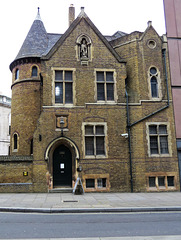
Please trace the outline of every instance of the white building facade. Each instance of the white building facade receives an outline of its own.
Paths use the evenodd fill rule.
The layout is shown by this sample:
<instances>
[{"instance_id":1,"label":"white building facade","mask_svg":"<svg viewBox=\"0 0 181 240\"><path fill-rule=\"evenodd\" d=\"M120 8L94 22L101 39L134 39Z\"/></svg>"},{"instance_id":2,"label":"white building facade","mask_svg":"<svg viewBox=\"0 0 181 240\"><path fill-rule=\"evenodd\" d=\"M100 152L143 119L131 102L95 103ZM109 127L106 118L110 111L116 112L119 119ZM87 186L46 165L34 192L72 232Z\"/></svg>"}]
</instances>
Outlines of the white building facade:
<instances>
[{"instance_id":1,"label":"white building facade","mask_svg":"<svg viewBox=\"0 0 181 240\"><path fill-rule=\"evenodd\" d=\"M8 97L0 94L0 155L9 155L10 139L11 120L11 98Z\"/></svg>"}]
</instances>

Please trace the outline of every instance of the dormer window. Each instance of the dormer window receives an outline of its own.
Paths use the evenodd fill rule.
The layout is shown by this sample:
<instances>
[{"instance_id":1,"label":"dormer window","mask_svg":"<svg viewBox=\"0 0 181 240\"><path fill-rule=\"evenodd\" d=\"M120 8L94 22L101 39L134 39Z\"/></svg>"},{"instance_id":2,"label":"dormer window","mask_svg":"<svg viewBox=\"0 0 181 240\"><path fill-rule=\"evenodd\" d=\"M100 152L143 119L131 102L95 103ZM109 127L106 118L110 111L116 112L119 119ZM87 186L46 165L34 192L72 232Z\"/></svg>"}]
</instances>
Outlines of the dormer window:
<instances>
[{"instance_id":1,"label":"dormer window","mask_svg":"<svg viewBox=\"0 0 181 240\"><path fill-rule=\"evenodd\" d=\"M19 69L16 69L15 74L15 80L19 79Z\"/></svg>"},{"instance_id":2,"label":"dormer window","mask_svg":"<svg viewBox=\"0 0 181 240\"><path fill-rule=\"evenodd\" d=\"M32 69L32 77L37 77L38 73L38 70L36 66L33 66Z\"/></svg>"}]
</instances>

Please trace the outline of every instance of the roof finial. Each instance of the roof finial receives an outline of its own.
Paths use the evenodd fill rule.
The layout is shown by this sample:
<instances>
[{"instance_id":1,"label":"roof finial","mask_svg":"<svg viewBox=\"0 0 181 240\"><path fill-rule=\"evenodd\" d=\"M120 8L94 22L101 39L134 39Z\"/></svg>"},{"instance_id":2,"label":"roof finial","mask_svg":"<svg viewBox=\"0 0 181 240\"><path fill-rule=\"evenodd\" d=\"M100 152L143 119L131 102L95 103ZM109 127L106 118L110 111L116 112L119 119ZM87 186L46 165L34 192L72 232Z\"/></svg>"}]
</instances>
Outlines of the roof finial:
<instances>
[{"instance_id":1,"label":"roof finial","mask_svg":"<svg viewBox=\"0 0 181 240\"><path fill-rule=\"evenodd\" d=\"M42 21L40 15L40 8L38 6L38 12L35 20L39 20Z\"/></svg>"}]
</instances>

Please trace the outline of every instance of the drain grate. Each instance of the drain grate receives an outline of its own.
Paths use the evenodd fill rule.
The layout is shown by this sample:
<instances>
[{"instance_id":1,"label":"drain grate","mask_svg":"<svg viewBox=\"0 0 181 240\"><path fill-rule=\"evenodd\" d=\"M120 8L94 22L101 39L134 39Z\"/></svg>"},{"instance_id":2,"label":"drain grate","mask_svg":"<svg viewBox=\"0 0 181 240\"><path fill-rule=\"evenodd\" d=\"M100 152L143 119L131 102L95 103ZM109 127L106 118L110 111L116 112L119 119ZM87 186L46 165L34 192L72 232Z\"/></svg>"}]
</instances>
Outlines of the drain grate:
<instances>
[{"instance_id":1,"label":"drain grate","mask_svg":"<svg viewBox=\"0 0 181 240\"><path fill-rule=\"evenodd\" d=\"M78 202L78 200L63 200L63 202L67 203L71 203Z\"/></svg>"}]
</instances>

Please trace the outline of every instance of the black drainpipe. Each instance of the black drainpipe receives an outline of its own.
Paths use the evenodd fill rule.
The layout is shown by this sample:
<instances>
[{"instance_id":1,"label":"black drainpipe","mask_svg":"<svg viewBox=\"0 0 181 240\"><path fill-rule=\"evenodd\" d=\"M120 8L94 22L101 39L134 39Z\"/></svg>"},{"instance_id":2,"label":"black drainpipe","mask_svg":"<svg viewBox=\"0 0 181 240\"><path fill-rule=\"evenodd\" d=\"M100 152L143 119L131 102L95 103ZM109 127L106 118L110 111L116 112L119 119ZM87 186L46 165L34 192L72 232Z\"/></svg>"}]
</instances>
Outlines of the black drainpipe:
<instances>
[{"instance_id":1,"label":"black drainpipe","mask_svg":"<svg viewBox=\"0 0 181 240\"><path fill-rule=\"evenodd\" d=\"M127 117L127 121L128 137L129 152L129 156L130 170L130 179L131 189L131 193L133 193L133 184L132 169L132 157L131 152L132 154L131 149L131 129L130 125L129 110L128 96L127 89L127 78L126 80L125 89L126 101Z\"/></svg>"},{"instance_id":2,"label":"black drainpipe","mask_svg":"<svg viewBox=\"0 0 181 240\"><path fill-rule=\"evenodd\" d=\"M130 171L131 190L132 193L133 191L133 185L132 168L132 163L131 140L131 127L135 125L156 114L164 110L169 107L170 103L169 96L168 81L168 77L166 65L166 49L163 49L162 51L163 55L165 72L165 77L167 92L167 105L148 115L144 117L139 120L136 121L131 124L130 125L129 110L129 105L127 89L127 80L126 78L125 89L126 101L127 119L127 123L128 135L129 153Z\"/></svg>"}]
</instances>

